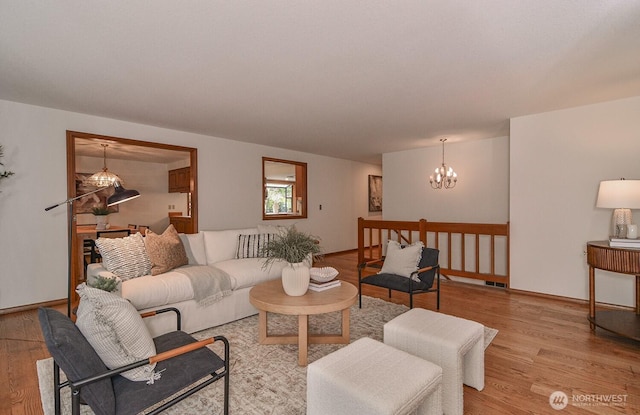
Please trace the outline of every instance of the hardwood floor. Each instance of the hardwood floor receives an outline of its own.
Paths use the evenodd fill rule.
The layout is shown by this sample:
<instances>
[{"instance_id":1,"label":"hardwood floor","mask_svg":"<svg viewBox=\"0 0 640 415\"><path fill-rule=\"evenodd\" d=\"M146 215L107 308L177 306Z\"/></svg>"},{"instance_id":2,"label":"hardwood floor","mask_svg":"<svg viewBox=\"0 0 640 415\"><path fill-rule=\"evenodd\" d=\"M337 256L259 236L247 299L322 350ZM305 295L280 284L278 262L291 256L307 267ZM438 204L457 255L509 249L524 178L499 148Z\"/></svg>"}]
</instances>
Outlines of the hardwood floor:
<instances>
[{"instance_id":1,"label":"hardwood floor","mask_svg":"<svg viewBox=\"0 0 640 415\"><path fill-rule=\"evenodd\" d=\"M464 386L465 414L640 414L640 343L624 339L598 329L595 335L590 331L587 319L588 305L582 302L542 297L495 288L445 281L441 287L441 312L477 321L500 331L486 351L485 360L485 389L480 391ZM0 392L0 414L42 414L35 365L35 361L49 356L42 339L35 311L24 311L0 317L0 381L3 387ZM356 254L350 253L326 256L321 266L333 266L339 270L341 279L357 284ZM569 405L561 411L551 409L548 396L555 391L562 391L568 395ZM414 297L416 306L435 310L435 293ZM387 291L373 287L364 287L363 294L387 298ZM400 293L394 293L391 301L408 304L408 298ZM601 402L612 398L624 403L615 405ZM572 397L582 400L583 407L572 402ZM63 304L59 311L66 312Z\"/></svg>"},{"instance_id":2,"label":"hardwood floor","mask_svg":"<svg viewBox=\"0 0 640 415\"><path fill-rule=\"evenodd\" d=\"M618 337L598 329L595 336L591 331L587 319L588 303L525 294L496 288L446 281L441 286L441 312L476 321L500 331L485 353L485 389L480 391L464 386L465 414L640 414L640 343ZM602 405L586 406L568 406L560 411L552 409L549 403L549 395L555 391L561 391L567 394L570 402L574 394L579 399L608 398L612 395L626 400L625 406ZM330 265L340 270L339 278L357 284L356 255L350 253L326 257L323 265ZM435 310L436 294L424 294L414 297L414 306ZM363 294L387 299L387 290L365 285ZM391 301L408 305L408 296L394 292Z\"/></svg>"}]
</instances>

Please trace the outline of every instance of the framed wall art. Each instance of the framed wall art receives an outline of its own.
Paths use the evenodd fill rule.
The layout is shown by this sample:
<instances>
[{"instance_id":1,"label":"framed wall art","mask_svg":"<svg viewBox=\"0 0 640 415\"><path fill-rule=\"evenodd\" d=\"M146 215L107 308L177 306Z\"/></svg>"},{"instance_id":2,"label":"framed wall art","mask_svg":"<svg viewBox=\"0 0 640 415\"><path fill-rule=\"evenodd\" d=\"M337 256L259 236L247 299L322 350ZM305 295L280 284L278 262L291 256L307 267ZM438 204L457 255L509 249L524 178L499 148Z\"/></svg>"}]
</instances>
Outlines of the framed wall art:
<instances>
[{"instance_id":1,"label":"framed wall art","mask_svg":"<svg viewBox=\"0 0 640 415\"><path fill-rule=\"evenodd\" d=\"M382 176L372 175L368 175L368 200L369 212L382 212Z\"/></svg>"},{"instance_id":2,"label":"framed wall art","mask_svg":"<svg viewBox=\"0 0 640 415\"><path fill-rule=\"evenodd\" d=\"M107 198L114 193L114 188L109 186L96 193L82 197L74 202L74 212L77 214L92 213L92 208L99 206L106 206ZM75 173L76 194L77 196L93 191L97 187L85 184L85 182L93 173ZM110 213L115 213L119 211L119 205L109 207Z\"/></svg>"}]
</instances>

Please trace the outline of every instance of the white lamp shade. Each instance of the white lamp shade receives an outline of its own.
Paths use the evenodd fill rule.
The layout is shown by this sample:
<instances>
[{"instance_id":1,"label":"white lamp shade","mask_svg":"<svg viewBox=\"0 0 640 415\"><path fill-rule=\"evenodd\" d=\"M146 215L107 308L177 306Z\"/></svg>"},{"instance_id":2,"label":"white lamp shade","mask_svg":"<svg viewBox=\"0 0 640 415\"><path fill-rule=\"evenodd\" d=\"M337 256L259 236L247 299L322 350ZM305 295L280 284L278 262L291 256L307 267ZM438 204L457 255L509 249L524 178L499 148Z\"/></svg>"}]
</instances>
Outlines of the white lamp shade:
<instances>
[{"instance_id":1,"label":"white lamp shade","mask_svg":"<svg viewBox=\"0 0 640 415\"><path fill-rule=\"evenodd\" d=\"M612 180L608 181L600 181L596 207L601 208L609 208L616 209L620 208L635 209L640 209L640 180Z\"/></svg>"}]
</instances>

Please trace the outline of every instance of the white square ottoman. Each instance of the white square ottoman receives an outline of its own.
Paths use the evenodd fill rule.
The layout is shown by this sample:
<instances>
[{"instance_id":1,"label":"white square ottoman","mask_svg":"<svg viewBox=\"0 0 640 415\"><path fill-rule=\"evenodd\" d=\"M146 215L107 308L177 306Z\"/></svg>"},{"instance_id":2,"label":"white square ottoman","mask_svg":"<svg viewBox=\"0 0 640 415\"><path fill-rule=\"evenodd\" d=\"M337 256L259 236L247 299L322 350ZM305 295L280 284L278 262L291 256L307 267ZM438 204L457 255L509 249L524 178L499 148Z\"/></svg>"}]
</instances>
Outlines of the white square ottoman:
<instances>
[{"instance_id":1,"label":"white square ottoman","mask_svg":"<svg viewBox=\"0 0 640 415\"><path fill-rule=\"evenodd\" d=\"M445 414L450 415L463 414L463 383L481 391L484 387L484 326L476 322L448 315L419 308L414 308L390 321L384 325L384 343L422 358L441 366L443 370L442 388L443 392L443 409Z\"/></svg>"},{"instance_id":2,"label":"white square ottoman","mask_svg":"<svg viewBox=\"0 0 640 415\"><path fill-rule=\"evenodd\" d=\"M307 372L307 415L398 415L403 414L442 415L441 386L442 369L434 364L369 338L362 338L308 365Z\"/></svg>"}]
</instances>

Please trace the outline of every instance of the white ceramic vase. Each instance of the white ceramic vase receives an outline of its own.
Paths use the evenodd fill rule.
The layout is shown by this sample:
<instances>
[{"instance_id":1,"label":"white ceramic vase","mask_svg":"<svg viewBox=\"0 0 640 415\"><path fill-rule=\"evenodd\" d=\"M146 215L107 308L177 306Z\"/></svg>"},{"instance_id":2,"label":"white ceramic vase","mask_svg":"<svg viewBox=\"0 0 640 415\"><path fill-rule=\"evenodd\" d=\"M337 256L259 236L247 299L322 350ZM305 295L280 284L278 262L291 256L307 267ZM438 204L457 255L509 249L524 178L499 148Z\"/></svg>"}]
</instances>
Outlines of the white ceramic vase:
<instances>
[{"instance_id":1,"label":"white ceramic vase","mask_svg":"<svg viewBox=\"0 0 640 415\"><path fill-rule=\"evenodd\" d=\"M96 221L96 230L103 230L107 229L108 219L108 215L95 215Z\"/></svg>"},{"instance_id":2,"label":"white ceramic vase","mask_svg":"<svg viewBox=\"0 0 640 415\"><path fill-rule=\"evenodd\" d=\"M297 263L289 264L282 269L282 283L285 293L290 296L301 296L306 293L309 285L310 277L309 267L303 262Z\"/></svg>"}]
</instances>

